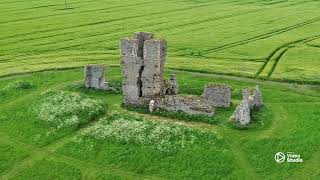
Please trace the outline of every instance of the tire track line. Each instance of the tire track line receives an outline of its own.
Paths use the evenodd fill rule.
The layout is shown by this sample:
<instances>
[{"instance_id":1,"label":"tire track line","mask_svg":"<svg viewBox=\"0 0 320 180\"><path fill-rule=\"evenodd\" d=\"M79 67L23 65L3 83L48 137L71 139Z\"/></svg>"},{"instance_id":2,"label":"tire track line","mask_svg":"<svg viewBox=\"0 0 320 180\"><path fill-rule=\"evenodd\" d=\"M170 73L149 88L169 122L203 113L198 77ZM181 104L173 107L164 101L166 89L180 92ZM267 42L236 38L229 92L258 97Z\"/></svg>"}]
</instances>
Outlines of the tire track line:
<instances>
[{"instance_id":1,"label":"tire track line","mask_svg":"<svg viewBox=\"0 0 320 180\"><path fill-rule=\"evenodd\" d=\"M223 16L215 18L209 18L201 21L188 23L178 25L168 26L165 28L156 28L151 31L159 31L168 30L177 29L191 25L199 24L207 22L211 22L218 21L224 19L233 18L242 15L244 15L252 13L258 12L261 10L251 10L253 11L242 12L231 14L232 15ZM124 33L128 33L131 31L119 33L118 32L123 29L121 28L110 31L107 32L109 33L103 33L92 35L85 36L78 38L71 38L61 41L59 41L51 43L46 43L34 45L36 46L47 45L51 45L63 42L66 42L75 40L80 39L89 38L107 35L119 35ZM99 41L89 42L79 44L71 46L64 47L53 49L56 50L66 50L72 48L78 47L80 46L94 44L110 40L113 40L113 38L107 38L109 39L104 39ZM159 25L163 24L167 24L169 21L165 22L161 22L163 23L154 24L152 21L149 25L146 25L150 28L151 27L156 27ZM118 33L113 34L111 33L116 32ZM46 52L48 51L44 51L42 52ZM49 50L52 51L52 49ZM155 18L150 18L153 19ZM2 46L1 44L0 47Z\"/></svg>"},{"instance_id":2,"label":"tire track line","mask_svg":"<svg viewBox=\"0 0 320 180\"><path fill-rule=\"evenodd\" d=\"M149 2L141 3L134 3L125 5L121 5L112 7L96 9L87 10L75 12L74 11L72 15L83 14L83 13L98 12L103 11L100 13L107 13L127 11L127 7L133 7L141 5L157 3L153 1ZM0 22L0 24L15 23L20 21L33 20L45 18L52 17L57 17L67 15L64 13L56 13L58 14L54 14L43 16L33 17L21 19L13 20L4 21ZM126 8L123 10L115 10L118 8ZM105 11L105 10L109 10L110 11ZM91 2L93 1L89 1L87 2Z\"/></svg>"},{"instance_id":3,"label":"tire track line","mask_svg":"<svg viewBox=\"0 0 320 180\"><path fill-rule=\"evenodd\" d=\"M73 40L100 36L103 35L107 35L112 34L109 32L121 32L119 31L123 29L122 27L107 32L109 33L101 33L93 35L88 35L83 37L77 38L70 38L66 40L60 41L58 41L54 43L50 43L38 44L39 45L47 45L59 43ZM205 20L198 22L188 23L182 24L184 25L174 26L166 28L165 29L176 28L184 27L186 25L199 24L204 22L205 21L215 21L228 18L234 17L235 15L239 15L243 14L243 12L235 14L211 19L209 18ZM18 42L20 43L32 40L36 40L48 38L65 35L68 34L72 34L75 32L68 32L66 33L61 33L53 35L46 36L38 38L28 38L21 40L4 44L1 44L0 47L3 46L14 44ZM155 27L159 25L168 23L170 21L166 21L161 23L156 24L152 21L146 26L150 27L155 26ZM151 17L146 20L153 20L156 19ZM161 30L164 28L158 28L160 29L156 29L156 31ZM249 13L253 13L253 11L249 12L245 12L245 14ZM89 43L90 44L97 43L97 41ZM138 27L142 24L140 24L138 22L137 27ZM109 40L111 39L104 39L103 41ZM258 11L260 10L255 10L255 12ZM78 47L76 46L71 46L74 47ZM160 17L158 18L162 18L164 17ZM84 43L81 45L85 44L87 43ZM130 31L126 32L129 33ZM101 42L103 42L102 41L98 41Z\"/></svg>"},{"instance_id":4,"label":"tire track line","mask_svg":"<svg viewBox=\"0 0 320 180\"><path fill-rule=\"evenodd\" d=\"M265 62L262 66L258 71L255 76L256 77L258 77L265 69L267 65L270 61L274 60L274 64L272 66L271 70L268 72L267 77L268 78L270 77L276 68L281 58L288 50L295 47L300 44L306 43L314 40L320 38L320 35L316 35L316 36L309 37L291 42L285 44L277 48L267 57Z\"/></svg>"},{"instance_id":5,"label":"tire track line","mask_svg":"<svg viewBox=\"0 0 320 180\"><path fill-rule=\"evenodd\" d=\"M179 8L170 10L153 12L148 14L141 14L133 16L127 16L119 18L112 19L100 21L93 22L76 25L67 27L63 27L52 29L42 30L25 33L17 35L8 36L1 38L0 39L1 40L6 40L12 38L21 37L19 36L33 35L41 33L53 32L61 30L66 30L75 28L84 27L102 24L108 23L115 22L137 18L146 17L154 15L162 15L166 13L176 12L185 11L191 9L199 8L207 6L208 5L201 5L197 6L194 6L182 8Z\"/></svg>"},{"instance_id":6,"label":"tire track line","mask_svg":"<svg viewBox=\"0 0 320 180\"><path fill-rule=\"evenodd\" d=\"M216 52L230 48L246 44L256 41L264 39L277 35L285 33L296 29L313 23L320 21L320 17L318 17L302 22L298 23L294 25L279 29L260 35L247 39L223 45L215 48L209 49L203 52L203 54L207 54L211 53Z\"/></svg>"}]
</instances>

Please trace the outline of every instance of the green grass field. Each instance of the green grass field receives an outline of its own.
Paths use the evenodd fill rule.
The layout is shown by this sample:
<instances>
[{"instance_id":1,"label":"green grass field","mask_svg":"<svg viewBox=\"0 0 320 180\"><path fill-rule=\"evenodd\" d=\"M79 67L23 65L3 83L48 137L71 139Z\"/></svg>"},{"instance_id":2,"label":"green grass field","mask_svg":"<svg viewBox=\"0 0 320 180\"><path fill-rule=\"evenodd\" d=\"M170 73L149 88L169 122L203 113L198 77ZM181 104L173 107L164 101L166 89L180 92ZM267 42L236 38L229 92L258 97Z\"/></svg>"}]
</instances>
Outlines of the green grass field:
<instances>
[{"instance_id":1,"label":"green grass field","mask_svg":"<svg viewBox=\"0 0 320 180\"><path fill-rule=\"evenodd\" d=\"M67 10L63 1L37 0L2 0L0 4L0 77L0 179L171 179L320 179L319 123L320 113L320 0L136 0L113 1L109 0L68 0ZM133 35L136 31L147 31L155 33L157 37L167 39L168 51L165 67L165 77L176 72L181 94L200 96L206 83L224 83L232 86L232 105L230 109L218 109L214 119L189 118L176 114L151 114L141 110L132 110L122 106L121 77L119 66L119 38ZM236 128L227 121L241 100L241 88L260 85L265 103L263 110L254 115L254 121L245 129ZM97 63L109 66L106 77L120 92L87 90L83 86L83 65ZM303 163L278 163L273 159L276 152L294 152L301 155Z\"/></svg>"},{"instance_id":2,"label":"green grass field","mask_svg":"<svg viewBox=\"0 0 320 180\"><path fill-rule=\"evenodd\" d=\"M77 68L73 70L40 72L32 74L7 77L0 80L1 87L12 87L8 91L2 90L0 122L1 162L0 171L2 179L50 179L54 177L60 179L89 179L110 178L131 179L136 178L153 179L172 178L176 179L185 178L190 179L198 177L213 179L259 179L275 179L302 178L307 175L312 179L320 177L318 151L319 130L318 121L320 112L319 107L320 103L319 89L313 89L292 85L286 85L271 82L235 80L203 74L181 72L177 72L181 86L182 93L200 95L204 85L211 82L231 84L234 90L233 103L237 104L241 98L239 89L251 85L260 84L266 105L259 119L246 130L238 130L228 124L228 117L232 114L232 110L219 110L217 117L217 123L211 124L173 119L128 111L120 106L121 102L121 95L117 93L86 90L81 87L82 69ZM112 138L98 139L86 135L89 129L96 126L101 120L74 127L68 127L60 129L50 134L52 126L42 122L33 109L39 103L39 99L48 91L71 91L93 99L99 99L104 102L106 112L99 117L116 118L119 114L126 115L128 119L143 118L148 122L171 124L177 123L183 127L190 128L191 132L197 137L196 143L190 144L183 148L174 149L168 153L156 150L152 145L142 146L138 143L116 141ZM273 160L274 153L279 151L291 151L299 153L305 161L301 164L278 164ZM119 68L111 68L108 74L111 83L118 87L120 81ZM27 82L33 85L29 88L25 89L9 85L19 81Z\"/></svg>"}]
</instances>

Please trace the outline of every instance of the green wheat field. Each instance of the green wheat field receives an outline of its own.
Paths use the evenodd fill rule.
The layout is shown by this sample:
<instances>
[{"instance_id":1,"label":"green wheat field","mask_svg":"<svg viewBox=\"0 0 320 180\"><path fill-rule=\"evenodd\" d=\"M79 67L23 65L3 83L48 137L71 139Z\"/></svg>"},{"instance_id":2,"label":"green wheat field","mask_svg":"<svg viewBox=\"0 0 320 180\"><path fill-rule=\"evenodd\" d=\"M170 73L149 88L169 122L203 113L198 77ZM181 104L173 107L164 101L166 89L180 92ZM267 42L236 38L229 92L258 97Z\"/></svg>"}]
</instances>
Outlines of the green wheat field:
<instances>
[{"instance_id":1,"label":"green wheat field","mask_svg":"<svg viewBox=\"0 0 320 180\"><path fill-rule=\"evenodd\" d=\"M320 124L320 0L108 0L66 0L35 0L1 0L0 8L0 179L188 179L320 179ZM205 119L163 112L158 114L149 113L143 109L131 109L122 106L121 78L119 52L119 39L140 31L155 33L156 37L167 39L168 50L164 73L167 78L174 72L177 76L181 94L200 96L207 83L223 83L232 86L232 106L228 109L218 108L214 118ZM241 89L260 85L265 107L253 115L253 123L241 129L229 123L229 118L242 98ZM106 79L119 91L100 91L83 88L83 66L87 64L103 64L107 66ZM303 163L277 163L274 158L277 152L293 152L301 156Z\"/></svg>"}]
</instances>

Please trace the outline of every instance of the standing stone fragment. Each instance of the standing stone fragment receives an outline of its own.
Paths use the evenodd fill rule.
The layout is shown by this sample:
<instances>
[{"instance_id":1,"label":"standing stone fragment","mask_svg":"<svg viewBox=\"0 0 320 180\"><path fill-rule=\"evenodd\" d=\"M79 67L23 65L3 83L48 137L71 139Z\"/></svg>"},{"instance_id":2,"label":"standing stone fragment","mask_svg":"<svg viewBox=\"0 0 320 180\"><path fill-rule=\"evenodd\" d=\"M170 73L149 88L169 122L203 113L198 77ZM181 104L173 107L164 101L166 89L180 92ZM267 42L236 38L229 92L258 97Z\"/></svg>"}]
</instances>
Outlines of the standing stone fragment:
<instances>
[{"instance_id":1,"label":"standing stone fragment","mask_svg":"<svg viewBox=\"0 0 320 180\"><path fill-rule=\"evenodd\" d=\"M217 107L230 107L231 99L231 87L227 85L221 84L211 84L206 86L202 95L202 97L212 105L212 106Z\"/></svg>"},{"instance_id":2,"label":"standing stone fragment","mask_svg":"<svg viewBox=\"0 0 320 180\"><path fill-rule=\"evenodd\" d=\"M178 81L177 83L176 75L175 74L171 74L170 77L169 83L167 80L166 83L166 90L165 94L168 95L178 95L179 91Z\"/></svg>"},{"instance_id":3,"label":"standing stone fragment","mask_svg":"<svg viewBox=\"0 0 320 180\"><path fill-rule=\"evenodd\" d=\"M174 75L173 73L170 77L171 92L173 95L177 95L179 92L179 87L176 77L175 73Z\"/></svg>"},{"instance_id":4,"label":"standing stone fragment","mask_svg":"<svg viewBox=\"0 0 320 180\"><path fill-rule=\"evenodd\" d=\"M105 79L105 67L102 65L88 65L84 67L84 71L85 87L87 88L91 88L103 90L107 90L109 88L108 84Z\"/></svg>"},{"instance_id":5,"label":"standing stone fragment","mask_svg":"<svg viewBox=\"0 0 320 180\"><path fill-rule=\"evenodd\" d=\"M259 86L254 87L256 88L246 88L242 90L242 95L244 100L245 99L249 101L250 108L253 109L260 109L263 105L262 94L259 88Z\"/></svg>"},{"instance_id":6,"label":"standing stone fragment","mask_svg":"<svg viewBox=\"0 0 320 180\"><path fill-rule=\"evenodd\" d=\"M235 111L231 117L230 116L230 121L240 124L240 125L244 126L250 123L251 120L250 115L250 108L248 100L245 99L241 101L241 102L237 107Z\"/></svg>"}]
</instances>

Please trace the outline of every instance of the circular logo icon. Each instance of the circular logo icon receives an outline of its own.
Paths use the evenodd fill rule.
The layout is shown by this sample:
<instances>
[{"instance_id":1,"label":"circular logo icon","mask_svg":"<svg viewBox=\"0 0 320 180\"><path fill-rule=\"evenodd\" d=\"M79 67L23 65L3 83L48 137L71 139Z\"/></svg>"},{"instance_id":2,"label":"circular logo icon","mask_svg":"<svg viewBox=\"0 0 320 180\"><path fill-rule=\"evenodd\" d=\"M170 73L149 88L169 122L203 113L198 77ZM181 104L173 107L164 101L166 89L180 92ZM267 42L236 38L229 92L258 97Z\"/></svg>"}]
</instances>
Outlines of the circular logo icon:
<instances>
[{"instance_id":1,"label":"circular logo icon","mask_svg":"<svg viewBox=\"0 0 320 180\"><path fill-rule=\"evenodd\" d=\"M280 163L284 162L286 158L284 153L280 152L279 152L275 154L275 158L274 156L276 162Z\"/></svg>"}]
</instances>

